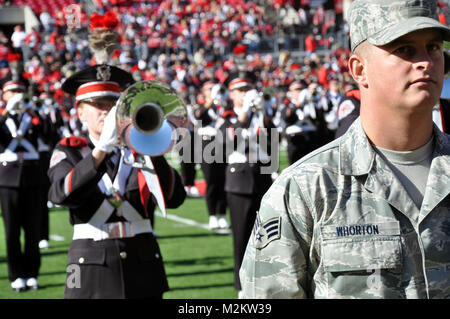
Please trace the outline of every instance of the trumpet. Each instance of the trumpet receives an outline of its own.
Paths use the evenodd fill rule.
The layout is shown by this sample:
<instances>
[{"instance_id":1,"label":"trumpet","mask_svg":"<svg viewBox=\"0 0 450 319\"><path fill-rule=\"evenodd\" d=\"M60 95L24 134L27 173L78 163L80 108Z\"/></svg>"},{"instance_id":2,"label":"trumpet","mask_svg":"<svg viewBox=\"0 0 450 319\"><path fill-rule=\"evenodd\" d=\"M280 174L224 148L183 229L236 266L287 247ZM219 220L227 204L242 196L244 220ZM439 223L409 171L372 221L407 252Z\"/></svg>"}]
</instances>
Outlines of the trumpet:
<instances>
[{"instance_id":1,"label":"trumpet","mask_svg":"<svg viewBox=\"0 0 450 319\"><path fill-rule=\"evenodd\" d=\"M117 103L116 124L120 137L122 145L140 154L154 156L162 155L171 150L173 146L183 138L186 134L188 124L187 109L184 102L170 86L158 81L139 81L127 88L122 94ZM184 130L176 130L179 128L184 128Z\"/></svg>"},{"instance_id":2,"label":"trumpet","mask_svg":"<svg viewBox=\"0 0 450 319\"><path fill-rule=\"evenodd\" d=\"M262 97L261 102L260 102L263 109L267 110L271 108L274 108L277 102L277 100L276 91L272 88L265 88L261 93Z\"/></svg>"},{"instance_id":3,"label":"trumpet","mask_svg":"<svg viewBox=\"0 0 450 319\"><path fill-rule=\"evenodd\" d=\"M32 111L34 104L32 99L30 95L22 93L16 93L16 95L9 100L8 99L9 103L13 103L13 107L10 109L9 113L12 114L22 114L28 111ZM14 98L14 103L13 101Z\"/></svg>"},{"instance_id":4,"label":"trumpet","mask_svg":"<svg viewBox=\"0 0 450 319\"><path fill-rule=\"evenodd\" d=\"M244 103L248 104L254 112L263 111L267 112L272 108L274 108L277 102L276 93L274 89L270 88L265 88L262 92L258 92L255 90L251 90L247 92L244 98Z\"/></svg>"}]
</instances>

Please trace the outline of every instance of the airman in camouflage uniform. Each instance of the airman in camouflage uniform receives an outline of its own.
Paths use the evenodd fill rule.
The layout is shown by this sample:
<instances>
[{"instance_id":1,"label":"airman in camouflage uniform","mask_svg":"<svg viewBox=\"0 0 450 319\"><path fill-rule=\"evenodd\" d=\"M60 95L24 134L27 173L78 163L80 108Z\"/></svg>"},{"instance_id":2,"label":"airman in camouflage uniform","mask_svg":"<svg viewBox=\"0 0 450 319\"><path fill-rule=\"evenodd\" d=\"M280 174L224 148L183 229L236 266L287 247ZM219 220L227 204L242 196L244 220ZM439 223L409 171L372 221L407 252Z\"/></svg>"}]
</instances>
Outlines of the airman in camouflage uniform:
<instances>
[{"instance_id":1,"label":"airman in camouflage uniform","mask_svg":"<svg viewBox=\"0 0 450 319\"><path fill-rule=\"evenodd\" d=\"M241 283L244 298L450 298L450 136L441 132L432 122L431 113L433 103L438 100L443 78L443 64L442 47L428 44L431 37L427 32L438 35L441 29L444 41L449 39L449 29L435 21L436 1L409 1L355 0L349 16L352 50L365 41L375 46L383 46L401 37L417 32L418 39L426 39L426 46L414 39L406 51L414 58L404 58L402 49L394 54L402 67L413 59L411 72L426 71L436 77L432 84L421 84L408 89L416 97L423 97L423 90L433 93L429 101L418 103L410 112L429 112L430 116L424 116L413 123L425 123L430 130L420 133L432 142L428 175L421 205L416 205L402 180L377 150L379 137L371 135L365 108L374 106L364 100L367 93L362 92L361 117L354 122L345 135L313 152L283 171L264 197L246 251L240 272ZM374 125L380 130L391 128L395 119L387 119ZM394 37L387 36L385 32L396 32ZM387 135L391 140L399 137ZM416 64L427 65L420 69ZM403 114L397 111L399 118ZM428 54L426 63L424 56Z\"/></svg>"}]
</instances>

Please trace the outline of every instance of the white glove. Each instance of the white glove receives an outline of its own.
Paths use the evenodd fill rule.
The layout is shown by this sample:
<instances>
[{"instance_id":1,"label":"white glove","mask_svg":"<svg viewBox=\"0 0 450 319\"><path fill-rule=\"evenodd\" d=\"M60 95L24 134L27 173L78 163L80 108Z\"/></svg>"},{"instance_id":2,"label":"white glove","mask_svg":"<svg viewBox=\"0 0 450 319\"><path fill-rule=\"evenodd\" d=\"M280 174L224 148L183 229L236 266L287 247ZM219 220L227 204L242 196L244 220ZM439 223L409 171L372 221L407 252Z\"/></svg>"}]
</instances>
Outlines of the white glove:
<instances>
[{"instance_id":1,"label":"white glove","mask_svg":"<svg viewBox=\"0 0 450 319\"><path fill-rule=\"evenodd\" d=\"M111 153L115 147L118 141L118 134L116 126L116 118L115 120L117 106L114 106L107 115L104 120L104 124L102 132L99 139L97 147L101 150L107 153Z\"/></svg>"},{"instance_id":2,"label":"white glove","mask_svg":"<svg viewBox=\"0 0 450 319\"><path fill-rule=\"evenodd\" d=\"M244 112L248 112L251 107L255 105L259 96L258 92L254 89L253 89L246 92L244 98L243 97L243 102L242 111Z\"/></svg>"},{"instance_id":3,"label":"white glove","mask_svg":"<svg viewBox=\"0 0 450 319\"><path fill-rule=\"evenodd\" d=\"M210 94L212 100L213 98L213 100L219 95L220 85L221 84L217 84L215 85L211 88L211 92Z\"/></svg>"},{"instance_id":4,"label":"white glove","mask_svg":"<svg viewBox=\"0 0 450 319\"><path fill-rule=\"evenodd\" d=\"M23 93L16 93L9 99L6 106L6 110L10 113L12 113L16 110L20 103L21 102L22 102L24 95Z\"/></svg>"}]
</instances>

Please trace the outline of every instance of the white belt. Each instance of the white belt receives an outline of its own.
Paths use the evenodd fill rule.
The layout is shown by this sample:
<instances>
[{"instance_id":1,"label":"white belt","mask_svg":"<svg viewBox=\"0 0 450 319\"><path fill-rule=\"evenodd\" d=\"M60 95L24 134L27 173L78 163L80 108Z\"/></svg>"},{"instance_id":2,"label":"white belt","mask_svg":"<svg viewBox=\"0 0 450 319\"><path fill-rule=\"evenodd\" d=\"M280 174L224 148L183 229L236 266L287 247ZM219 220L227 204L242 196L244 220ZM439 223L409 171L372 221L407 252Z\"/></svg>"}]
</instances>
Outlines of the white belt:
<instances>
[{"instance_id":1,"label":"white belt","mask_svg":"<svg viewBox=\"0 0 450 319\"><path fill-rule=\"evenodd\" d=\"M247 162L247 158L246 155L240 153L236 151L235 151L229 155L228 158L228 164L242 163L246 163Z\"/></svg>"},{"instance_id":2,"label":"white belt","mask_svg":"<svg viewBox=\"0 0 450 319\"><path fill-rule=\"evenodd\" d=\"M305 125L298 125L294 124L296 125L292 125L286 128L285 133L288 135L293 135L301 133L312 132L316 130L316 128L312 125L307 124Z\"/></svg>"},{"instance_id":3,"label":"white belt","mask_svg":"<svg viewBox=\"0 0 450 319\"><path fill-rule=\"evenodd\" d=\"M82 239L92 239L95 241L118 238L128 238L143 233L151 233L153 232L150 221L149 219L142 219L142 220L130 222L119 222L109 223L103 224L100 228L88 223L84 224L75 224L74 229L73 240Z\"/></svg>"},{"instance_id":4,"label":"white belt","mask_svg":"<svg viewBox=\"0 0 450 319\"><path fill-rule=\"evenodd\" d=\"M215 136L217 133L217 129L213 128L215 127L208 126L204 126L206 127L201 127L197 129L197 133L200 135L205 136Z\"/></svg>"},{"instance_id":5,"label":"white belt","mask_svg":"<svg viewBox=\"0 0 450 319\"><path fill-rule=\"evenodd\" d=\"M24 139L20 141L16 139L13 139L9 145L5 150L4 152L0 154L0 161L3 162L14 162L19 160L19 154L14 152L15 149L20 145L21 145L27 150L26 152L22 152L23 158L23 160L39 160L39 154L31 143Z\"/></svg>"}]
</instances>

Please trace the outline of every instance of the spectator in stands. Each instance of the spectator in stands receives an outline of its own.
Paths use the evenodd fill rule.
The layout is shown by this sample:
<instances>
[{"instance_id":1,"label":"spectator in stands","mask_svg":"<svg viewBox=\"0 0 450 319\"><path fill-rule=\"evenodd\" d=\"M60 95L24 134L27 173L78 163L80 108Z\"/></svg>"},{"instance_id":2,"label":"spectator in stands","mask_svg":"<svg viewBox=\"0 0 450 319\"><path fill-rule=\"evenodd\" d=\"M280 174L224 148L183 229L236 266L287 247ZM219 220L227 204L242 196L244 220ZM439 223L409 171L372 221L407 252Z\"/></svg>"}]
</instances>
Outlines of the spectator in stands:
<instances>
[{"instance_id":1,"label":"spectator in stands","mask_svg":"<svg viewBox=\"0 0 450 319\"><path fill-rule=\"evenodd\" d=\"M18 53L22 54L22 50L21 48L24 42L26 37L26 33L23 30L22 26L21 25L17 25L14 27L14 31L11 36L11 40L13 49L16 53Z\"/></svg>"},{"instance_id":2,"label":"spectator in stands","mask_svg":"<svg viewBox=\"0 0 450 319\"><path fill-rule=\"evenodd\" d=\"M44 28L45 32L50 33L53 31L53 27L54 19L48 11L49 10L45 7L44 7L41 14L40 13L39 18Z\"/></svg>"},{"instance_id":3,"label":"spectator in stands","mask_svg":"<svg viewBox=\"0 0 450 319\"><path fill-rule=\"evenodd\" d=\"M313 33L310 33L305 39L305 51L309 53L315 52L318 44Z\"/></svg>"}]
</instances>

